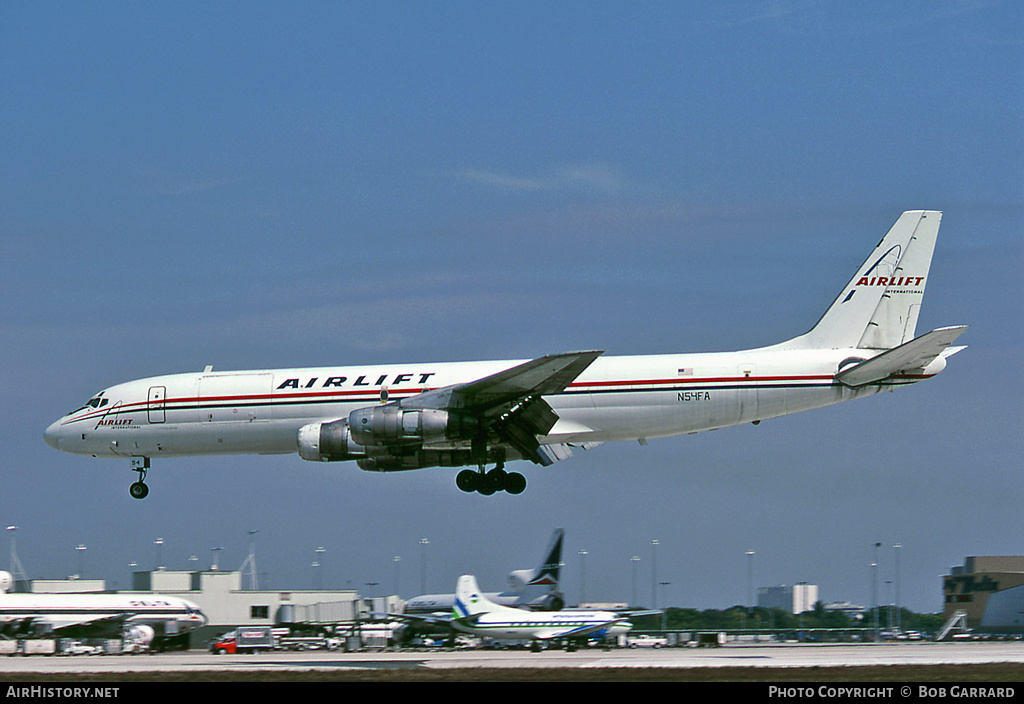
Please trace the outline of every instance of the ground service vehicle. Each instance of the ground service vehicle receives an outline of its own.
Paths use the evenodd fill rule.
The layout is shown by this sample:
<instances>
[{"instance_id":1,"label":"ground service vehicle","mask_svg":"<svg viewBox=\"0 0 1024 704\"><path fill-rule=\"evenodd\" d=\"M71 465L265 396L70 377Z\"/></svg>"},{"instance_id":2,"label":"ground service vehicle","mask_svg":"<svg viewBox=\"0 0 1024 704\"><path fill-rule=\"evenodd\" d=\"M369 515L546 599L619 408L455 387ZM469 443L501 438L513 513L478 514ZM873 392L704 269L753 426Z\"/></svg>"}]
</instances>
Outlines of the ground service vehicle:
<instances>
[{"instance_id":1,"label":"ground service vehicle","mask_svg":"<svg viewBox=\"0 0 1024 704\"><path fill-rule=\"evenodd\" d=\"M275 649L275 638L270 627L242 627L226 633L211 643L210 649L213 654L231 654L249 652L257 652Z\"/></svg>"}]
</instances>

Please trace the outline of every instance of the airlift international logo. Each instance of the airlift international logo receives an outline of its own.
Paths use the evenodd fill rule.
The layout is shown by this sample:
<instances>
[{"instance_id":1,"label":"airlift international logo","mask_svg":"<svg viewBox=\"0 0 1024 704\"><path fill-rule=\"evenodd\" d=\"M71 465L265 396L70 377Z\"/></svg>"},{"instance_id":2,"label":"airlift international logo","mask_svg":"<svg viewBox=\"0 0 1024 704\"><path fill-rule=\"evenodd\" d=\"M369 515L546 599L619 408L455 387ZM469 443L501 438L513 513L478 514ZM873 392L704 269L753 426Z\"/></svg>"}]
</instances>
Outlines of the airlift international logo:
<instances>
[{"instance_id":1,"label":"airlift international logo","mask_svg":"<svg viewBox=\"0 0 1024 704\"><path fill-rule=\"evenodd\" d=\"M350 384L347 376L336 376L328 377L321 382L317 376L308 379L294 378L287 379L277 386L277 390L290 389L329 388L347 386L359 387L382 386L386 383L393 385L416 382L420 385L425 385L430 377L435 375L434 371L429 373L403 373L394 375L389 379L392 375L381 375L374 381L368 381L367 375L360 375Z\"/></svg>"},{"instance_id":2,"label":"airlift international logo","mask_svg":"<svg viewBox=\"0 0 1024 704\"><path fill-rule=\"evenodd\" d=\"M132 424L132 418L114 419L102 419L97 423L96 428L97 429L101 427L112 427L119 428L128 426Z\"/></svg>"},{"instance_id":3,"label":"airlift international logo","mask_svg":"<svg viewBox=\"0 0 1024 704\"><path fill-rule=\"evenodd\" d=\"M863 276L857 281L856 286L871 286L898 287L908 286L919 287L926 277L917 277L911 276L907 277Z\"/></svg>"}]
</instances>

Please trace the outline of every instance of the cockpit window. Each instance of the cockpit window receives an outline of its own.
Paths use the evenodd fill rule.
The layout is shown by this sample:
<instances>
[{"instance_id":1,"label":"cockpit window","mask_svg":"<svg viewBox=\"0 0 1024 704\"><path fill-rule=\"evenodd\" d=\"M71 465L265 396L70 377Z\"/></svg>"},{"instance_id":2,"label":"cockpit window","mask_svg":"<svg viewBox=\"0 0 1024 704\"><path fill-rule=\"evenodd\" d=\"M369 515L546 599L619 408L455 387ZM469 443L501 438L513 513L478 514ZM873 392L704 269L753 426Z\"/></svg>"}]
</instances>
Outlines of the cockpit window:
<instances>
[{"instance_id":1,"label":"cockpit window","mask_svg":"<svg viewBox=\"0 0 1024 704\"><path fill-rule=\"evenodd\" d=\"M86 404L72 412L69 415L79 412L87 408L98 409L107 405L110 400L103 397L104 392L101 392L86 402Z\"/></svg>"}]
</instances>

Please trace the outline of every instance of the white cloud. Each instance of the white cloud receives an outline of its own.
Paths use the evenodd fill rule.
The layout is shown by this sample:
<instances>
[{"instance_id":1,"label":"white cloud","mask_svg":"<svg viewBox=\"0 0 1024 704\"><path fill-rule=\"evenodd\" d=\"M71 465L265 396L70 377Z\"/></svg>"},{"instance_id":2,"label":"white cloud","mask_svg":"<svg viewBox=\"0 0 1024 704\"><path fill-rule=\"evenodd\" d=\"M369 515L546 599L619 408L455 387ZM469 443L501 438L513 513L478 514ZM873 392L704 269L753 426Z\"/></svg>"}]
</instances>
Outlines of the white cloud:
<instances>
[{"instance_id":1,"label":"white cloud","mask_svg":"<svg viewBox=\"0 0 1024 704\"><path fill-rule=\"evenodd\" d=\"M622 191L625 186L624 180L609 167L598 165L569 165L562 167L547 175L528 177L517 176L479 169L466 169L458 173L459 176L479 183L515 191L529 191L548 192L578 189L596 191L604 193L616 193Z\"/></svg>"}]
</instances>

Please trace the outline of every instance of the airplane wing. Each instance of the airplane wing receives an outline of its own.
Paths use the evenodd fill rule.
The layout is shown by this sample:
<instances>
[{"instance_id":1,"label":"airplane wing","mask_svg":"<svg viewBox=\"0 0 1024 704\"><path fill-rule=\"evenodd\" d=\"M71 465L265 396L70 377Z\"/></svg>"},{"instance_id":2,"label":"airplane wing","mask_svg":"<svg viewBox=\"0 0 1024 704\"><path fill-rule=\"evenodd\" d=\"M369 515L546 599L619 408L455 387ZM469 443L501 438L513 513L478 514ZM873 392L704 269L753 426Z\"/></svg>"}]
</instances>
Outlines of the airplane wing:
<instances>
[{"instance_id":1,"label":"airplane wing","mask_svg":"<svg viewBox=\"0 0 1024 704\"><path fill-rule=\"evenodd\" d=\"M435 626L448 626L452 623L452 618L450 614L443 615L425 614L410 614L379 612L372 612L370 615L376 620L385 621L394 620L402 621L407 623L428 625Z\"/></svg>"},{"instance_id":2,"label":"airplane wing","mask_svg":"<svg viewBox=\"0 0 1024 704\"><path fill-rule=\"evenodd\" d=\"M541 357L474 381L431 390L400 401L400 408L423 409L461 410L479 418L502 440L517 450L526 458L538 464L549 465L572 454L567 445L540 446L536 436L547 435L559 417L542 396L559 393L569 386L602 352L598 351L584 351Z\"/></svg>"},{"instance_id":3,"label":"airplane wing","mask_svg":"<svg viewBox=\"0 0 1024 704\"><path fill-rule=\"evenodd\" d=\"M5 638L21 638L35 636L87 637L115 637L120 635L125 623L134 614L120 614L94 619L83 619L77 622L54 626L47 619L31 616L9 622L5 624L0 635Z\"/></svg>"},{"instance_id":4,"label":"airplane wing","mask_svg":"<svg viewBox=\"0 0 1024 704\"><path fill-rule=\"evenodd\" d=\"M84 619L80 622L68 624L53 628L50 633L64 637L88 637L119 636L124 627L126 621L136 615L129 613L93 619Z\"/></svg>"},{"instance_id":5,"label":"airplane wing","mask_svg":"<svg viewBox=\"0 0 1024 704\"><path fill-rule=\"evenodd\" d=\"M536 634L536 638L542 640L548 640L556 638L576 638L585 637L620 624L624 623L626 619L612 619L612 620L590 625L585 627L571 628L553 628L540 631Z\"/></svg>"}]
</instances>

